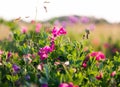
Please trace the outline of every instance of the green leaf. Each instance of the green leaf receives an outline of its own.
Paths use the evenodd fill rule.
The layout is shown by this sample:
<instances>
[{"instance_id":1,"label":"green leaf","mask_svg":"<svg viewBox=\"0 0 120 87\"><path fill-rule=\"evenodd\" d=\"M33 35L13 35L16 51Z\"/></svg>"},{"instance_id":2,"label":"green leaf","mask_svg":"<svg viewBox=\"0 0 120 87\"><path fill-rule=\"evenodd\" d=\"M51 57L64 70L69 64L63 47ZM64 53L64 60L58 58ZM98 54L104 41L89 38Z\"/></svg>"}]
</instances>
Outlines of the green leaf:
<instances>
[{"instance_id":1,"label":"green leaf","mask_svg":"<svg viewBox=\"0 0 120 87\"><path fill-rule=\"evenodd\" d=\"M47 80L49 80L49 76L50 70L49 72L49 67L46 63L44 66L45 73Z\"/></svg>"},{"instance_id":2,"label":"green leaf","mask_svg":"<svg viewBox=\"0 0 120 87\"><path fill-rule=\"evenodd\" d=\"M46 78L42 77L39 79L40 84L47 84L48 83Z\"/></svg>"},{"instance_id":3,"label":"green leaf","mask_svg":"<svg viewBox=\"0 0 120 87\"><path fill-rule=\"evenodd\" d=\"M6 78L10 81L12 77L11 75L6 75Z\"/></svg>"}]
</instances>

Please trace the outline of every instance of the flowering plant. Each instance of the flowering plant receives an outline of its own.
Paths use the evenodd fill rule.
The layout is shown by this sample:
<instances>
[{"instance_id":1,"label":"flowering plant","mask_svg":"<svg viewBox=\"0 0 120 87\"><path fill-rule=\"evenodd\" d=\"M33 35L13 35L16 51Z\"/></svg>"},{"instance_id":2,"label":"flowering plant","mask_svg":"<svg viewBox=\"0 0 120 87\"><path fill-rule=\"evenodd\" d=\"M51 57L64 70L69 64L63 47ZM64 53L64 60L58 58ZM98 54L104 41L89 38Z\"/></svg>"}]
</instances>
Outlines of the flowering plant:
<instances>
[{"instance_id":1,"label":"flowering plant","mask_svg":"<svg viewBox=\"0 0 120 87\"><path fill-rule=\"evenodd\" d=\"M51 87L76 87L87 86L85 87L92 86L100 86L104 87L105 85L112 86L120 86L120 82L119 78L120 74L120 56L118 53L112 59L105 56L103 52L94 52L94 50L90 48L87 49L89 50L84 50L85 46L86 47L85 43L89 43L89 40L84 39L79 42L77 41L72 41L66 36L65 35L67 34L67 30L62 27L60 28L55 27L50 31L52 32L46 32L44 27L39 24L37 24L35 29L31 31L27 31L25 27L24 28L21 32L17 29L13 31L13 39L12 41L8 41L4 40L0 43L0 86L3 87L9 86L12 87L28 86L28 87L32 86Z\"/></svg>"}]
</instances>

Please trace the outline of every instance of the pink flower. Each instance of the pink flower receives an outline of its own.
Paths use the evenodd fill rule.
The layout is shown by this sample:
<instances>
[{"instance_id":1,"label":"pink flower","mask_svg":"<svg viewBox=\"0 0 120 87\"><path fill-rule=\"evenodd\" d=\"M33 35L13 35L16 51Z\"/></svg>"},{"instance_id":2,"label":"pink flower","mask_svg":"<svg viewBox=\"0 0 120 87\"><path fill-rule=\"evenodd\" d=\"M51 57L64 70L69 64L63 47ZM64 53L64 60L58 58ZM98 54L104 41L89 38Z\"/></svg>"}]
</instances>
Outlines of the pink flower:
<instances>
[{"instance_id":1,"label":"pink flower","mask_svg":"<svg viewBox=\"0 0 120 87\"><path fill-rule=\"evenodd\" d=\"M65 83L62 83L58 86L61 87L69 87L69 84Z\"/></svg>"},{"instance_id":2,"label":"pink flower","mask_svg":"<svg viewBox=\"0 0 120 87\"><path fill-rule=\"evenodd\" d=\"M67 83L62 83L58 86L61 87L80 87L76 85L75 85L71 82Z\"/></svg>"},{"instance_id":3,"label":"pink flower","mask_svg":"<svg viewBox=\"0 0 120 87\"><path fill-rule=\"evenodd\" d=\"M104 48L110 48L110 44L108 43L104 43Z\"/></svg>"},{"instance_id":4,"label":"pink flower","mask_svg":"<svg viewBox=\"0 0 120 87\"><path fill-rule=\"evenodd\" d=\"M86 68L87 67L87 63L91 57L96 59L97 61L97 62L101 60L105 60L105 55L101 52L93 52L89 54L88 54L84 60L82 64L82 67ZM99 64L100 63L97 63L97 67Z\"/></svg>"},{"instance_id":5,"label":"pink flower","mask_svg":"<svg viewBox=\"0 0 120 87\"><path fill-rule=\"evenodd\" d=\"M93 31L95 29L95 25L93 24L92 24L88 26L87 29L88 30Z\"/></svg>"},{"instance_id":6,"label":"pink flower","mask_svg":"<svg viewBox=\"0 0 120 87\"><path fill-rule=\"evenodd\" d=\"M35 22L35 20L31 20L31 23L34 24Z\"/></svg>"},{"instance_id":7,"label":"pink flower","mask_svg":"<svg viewBox=\"0 0 120 87\"><path fill-rule=\"evenodd\" d=\"M21 33L22 32L23 34L27 33L27 27L22 27Z\"/></svg>"},{"instance_id":8,"label":"pink flower","mask_svg":"<svg viewBox=\"0 0 120 87\"><path fill-rule=\"evenodd\" d=\"M43 60L47 58L48 57L48 53L51 52L51 48L48 46L46 46L42 48L41 47L38 53L38 55L39 55L41 60Z\"/></svg>"},{"instance_id":9,"label":"pink flower","mask_svg":"<svg viewBox=\"0 0 120 87\"><path fill-rule=\"evenodd\" d=\"M102 60L106 59L105 58L105 55L101 52L93 52L90 54L91 57L95 57L97 61Z\"/></svg>"},{"instance_id":10,"label":"pink flower","mask_svg":"<svg viewBox=\"0 0 120 87\"><path fill-rule=\"evenodd\" d=\"M100 56L97 56L96 59L97 61L101 60Z\"/></svg>"},{"instance_id":11,"label":"pink flower","mask_svg":"<svg viewBox=\"0 0 120 87\"><path fill-rule=\"evenodd\" d=\"M80 87L76 85L75 85L71 82L69 82L69 87Z\"/></svg>"},{"instance_id":12,"label":"pink flower","mask_svg":"<svg viewBox=\"0 0 120 87\"><path fill-rule=\"evenodd\" d=\"M65 35L66 33L66 31L63 27L59 29L58 34L59 35L63 35L61 34Z\"/></svg>"},{"instance_id":13,"label":"pink flower","mask_svg":"<svg viewBox=\"0 0 120 87\"><path fill-rule=\"evenodd\" d=\"M93 52L89 55L93 57L97 56L98 52Z\"/></svg>"},{"instance_id":14,"label":"pink flower","mask_svg":"<svg viewBox=\"0 0 120 87\"><path fill-rule=\"evenodd\" d=\"M50 46L45 46L44 49L47 53L51 52L51 50Z\"/></svg>"},{"instance_id":15,"label":"pink flower","mask_svg":"<svg viewBox=\"0 0 120 87\"><path fill-rule=\"evenodd\" d=\"M83 62L82 67L86 68L87 67L87 63L85 62Z\"/></svg>"},{"instance_id":16,"label":"pink flower","mask_svg":"<svg viewBox=\"0 0 120 87\"><path fill-rule=\"evenodd\" d=\"M101 80L103 76L103 73L101 71L100 74L96 76L97 81L98 80Z\"/></svg>"},{"instance_id":17,"label":"pink flower","mask_svg":"<svg viewBox=\"0 0 120 87\"><path fill-rule=\"evenodd\" d=\"M116 75L116 71L114 71L109 75L112 77L114 77Z\"/></svg>"},{"instance_id":18,"label":"pink flower","mask_svg":"<svg viewBox=\"0 0 120 87\"><path fill-rule=\"evenodd\" d=\"M36 24L36 30L35 28L36 33L39 33L40 32L40 28L43 26L39 23Z\"/></svg>"},{"instance_id":19,"label":"pink flower","mask_svg":"<svg viewBox=\"0 0 120 87\"><path fill-rule=\"evenodd\" d=\"M51 41L50 45L51 51L51 53L54 49L55 51L55 45L54 41Z\"/></svg>"},{"instance_id":20,"label":"pink flower","mask_svg":"<svg viewBox=\"0 0 120 87\"><path fill-rule=\"evenodd\" d=\"M55 37L58 36L58 31L60 30L56 27L54 27L52 31L52 35Z\"/></svg>"},{"instance_id":21,"label":"pink flower","mask_svg":"<svg viewBox=\"0 0 120 87\"><path fill-rule=\"evenodd\" d=\"M38 70L42 71L43 69L43 64L39 64L37 67Z\"/></svg>"},{"instance_id":22,"label":"pink flower","mask_svg":"<svg viewBox=\"0 0 120 87\"><path fill-rule=\"evenodd\" d=\"M101 52L98 52L98 53L101 58L101 59L105 59L105 55Z\"/></svg>"},{"instance_id":23,"label":"pink flower","mask_svg":"<svg viewBox=\"0 0 120 87\"><path fill-rule=\"evenodd\" d=\"M54 27L52 31L53 38L54 37L56 37L61 35L65 35L66 34L66 30L62 27L60 29L56 27Z\"/></svg>"},{"instance_id":24,"label":"pink flower","mask_svg":"<svg viewBox=\"0 0 120 87\"><path fill-rule=\"evenodd\" d=\"M71 82L69 82L69 87L74 87L73 83Z\"/></svg>"},{"instance_id":25,"label":"pink flower","mask_svg":"<svg viewBox=\"0 0 120 87\"><path fill-rule=\"evenodd\" d=\"M3 53L2 49L1 51L0 49L0 55L4 54Z\"/></svg>"},{"instance_id":26,"label":"pink flower","mask_svg":"<svg viewBox=\"0 0 120 87\"><path fill-rule=\"evenodd\" d=\"M11 56L12 56L12 53L10 52L7 53L7 57L6 61L8 62L9 61Z\"/></svg>"},{"instance_id":27,"label":"pink flower","mask_svg":"<svg viewBox=\"0 0 120 87\"><path fill-rule=\"evenodd\" d=\"M9 58L13 55L11 54L13 53L9 52L8 51L7 58Z\"/></svg>"}]
</instances>

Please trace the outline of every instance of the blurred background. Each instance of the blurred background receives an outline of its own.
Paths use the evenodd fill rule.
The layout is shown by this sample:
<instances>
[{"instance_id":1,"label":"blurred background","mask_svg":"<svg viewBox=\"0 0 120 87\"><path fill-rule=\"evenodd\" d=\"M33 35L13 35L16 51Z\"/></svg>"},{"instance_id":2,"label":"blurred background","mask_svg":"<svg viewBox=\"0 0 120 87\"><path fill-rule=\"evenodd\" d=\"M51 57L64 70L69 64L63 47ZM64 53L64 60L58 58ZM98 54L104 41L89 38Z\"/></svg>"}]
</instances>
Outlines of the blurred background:
<instances>
[{"instance_id":1,"label":"blurred background","mask_svg":"<svg viewBox=\"0 0 120 87\"><path fill-rule=\"evenodd\" d=\"M32 26L31 24L36 21L50 28L54 26L63 26L66 30L67 28L68 33L67 35L69 36L71 40L76 40L80 41L82 37L83 38L89 39L91 44L95 50L100 50L106 52L106 55L111 55L113 56L116 52L120 52L120 36L119 38L120 30L120 17L119 8L120 10L119 0L0 0L0 39L1 41L5 39L9 38L10 32L10 30L18 29L22 26L27 26L29 30ZM89 37L85 36L88 35Z\"/></svg>"}]
</instances>

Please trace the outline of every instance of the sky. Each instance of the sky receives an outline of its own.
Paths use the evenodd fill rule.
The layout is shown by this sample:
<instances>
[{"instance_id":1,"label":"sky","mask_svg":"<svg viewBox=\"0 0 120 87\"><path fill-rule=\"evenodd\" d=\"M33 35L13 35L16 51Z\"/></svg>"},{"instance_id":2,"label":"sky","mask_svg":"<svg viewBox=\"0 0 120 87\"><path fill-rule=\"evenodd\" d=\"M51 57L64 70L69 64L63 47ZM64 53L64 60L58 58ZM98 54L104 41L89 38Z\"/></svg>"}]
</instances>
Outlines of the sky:
<instances>
[{"instance_id":1,"label":"sky","mask_svg":"<svg viewBox=\"0 0 120 87\"><path fill-rule=\"evenodd\" d=\"M29 21L29 20L33 20L37 19L38 20L46 20L50 18L55 17L71 15L88 16L93 16L97 18L103 18L110 22L120 22L120 0L0 0L0 17L1 17L8 20L15 19L19 17L20 17L24 20ZM44 8L45 5L47 8L47 13L46 10ZM51 3L44 3L45 1L49 2Z\"/></svg>"}]
</instances>

